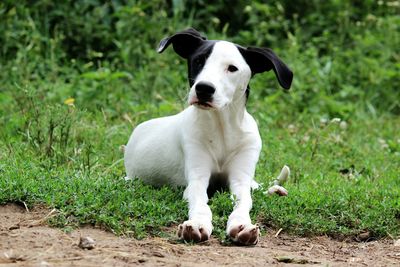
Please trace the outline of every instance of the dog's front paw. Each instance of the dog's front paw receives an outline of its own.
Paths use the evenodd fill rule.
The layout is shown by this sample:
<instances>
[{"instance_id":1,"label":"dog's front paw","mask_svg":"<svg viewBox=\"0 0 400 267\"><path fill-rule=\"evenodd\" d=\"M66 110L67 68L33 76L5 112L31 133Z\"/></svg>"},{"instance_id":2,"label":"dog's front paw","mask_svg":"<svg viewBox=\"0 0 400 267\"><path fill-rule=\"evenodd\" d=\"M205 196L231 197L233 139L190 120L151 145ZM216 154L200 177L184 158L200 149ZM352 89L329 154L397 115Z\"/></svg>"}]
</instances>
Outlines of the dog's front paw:
<instances>
[{"instance_id":1,"label":"dog's front paw","mask_svg":"<svg viewBox=\"0 0 400 267\"><path fill-rule=\"evenodd\" d=\"M260 233L259 227L255 225L251 224L238 224L240 225L235 225L231 227L228 231L228 233L231 238L236 244L249 246L258 244Z\"/></svg>"},{"instance_id":2,"label":"dog's front paw","mask_svg":"<svg viewBox=\"0 0 400 267\"><path fill-rule=\"evenodd\" d=\"M202 242L208 240L211 234L211 230L207 230L207 228L202 224L192 220L188 220L178 226L178 235L179 239L189 242Z\"/></svg>"}]
</instances>

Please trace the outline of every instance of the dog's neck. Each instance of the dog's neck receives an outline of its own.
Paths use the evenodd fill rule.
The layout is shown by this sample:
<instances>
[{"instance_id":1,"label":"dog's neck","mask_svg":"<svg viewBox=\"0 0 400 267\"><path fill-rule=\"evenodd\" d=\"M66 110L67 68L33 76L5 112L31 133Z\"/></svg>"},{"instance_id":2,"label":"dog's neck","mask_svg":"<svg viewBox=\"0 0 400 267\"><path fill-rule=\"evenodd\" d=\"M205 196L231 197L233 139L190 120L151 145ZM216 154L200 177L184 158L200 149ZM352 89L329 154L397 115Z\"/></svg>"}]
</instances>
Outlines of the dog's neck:
<instances>
[{"instance_id":1,"label":"dog's neck","mask_svg":"<svg viewBox=\"0 0 400 267\"><path fill-rule=\"evenodd\" d=\"M246 111L246 97L241 97L235 100L225 107L221 109L217 109L203 110L195 108L197 114L199 118L203 118L207 120L212 120L220 126L223 130L227 132L234 131L241 131L244 115Z\"/></svg>"}]
</instances>

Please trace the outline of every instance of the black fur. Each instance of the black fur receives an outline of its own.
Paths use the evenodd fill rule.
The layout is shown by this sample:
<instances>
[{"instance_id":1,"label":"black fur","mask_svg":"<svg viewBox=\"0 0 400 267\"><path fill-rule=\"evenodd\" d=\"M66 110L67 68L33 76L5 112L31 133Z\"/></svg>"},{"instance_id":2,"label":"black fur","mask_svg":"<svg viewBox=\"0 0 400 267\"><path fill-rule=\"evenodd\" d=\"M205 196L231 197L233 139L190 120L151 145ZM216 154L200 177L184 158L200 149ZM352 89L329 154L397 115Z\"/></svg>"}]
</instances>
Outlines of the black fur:
<instances>
[{"instance_id":1,"label":"black fur","mask_svg":"<svg viewBox=\"0 0 400 267\"><path fill-rule=\"evenodd\" d=\"M250 47L246 48L237 45L240 52L250 67L253 75L267 71L273 70L277 78L280 85L285 89L290 89L293 77L293 73L288 67L271 49L267 48Z\"/></svg>"},{"instance_id":2,"label":"black fur","mask_svg":"<svg viewBox=\"0 0 400 267\"><path fill-rule=\"evenodd\" d=\"M190 86L191 87L192 87L197 76L203 68L205 63L207 59L210 55L216 42L214 41L203 41L203 42L194 52L187 60L188 68L188 78Z\"/></svg>"}]
</instances>

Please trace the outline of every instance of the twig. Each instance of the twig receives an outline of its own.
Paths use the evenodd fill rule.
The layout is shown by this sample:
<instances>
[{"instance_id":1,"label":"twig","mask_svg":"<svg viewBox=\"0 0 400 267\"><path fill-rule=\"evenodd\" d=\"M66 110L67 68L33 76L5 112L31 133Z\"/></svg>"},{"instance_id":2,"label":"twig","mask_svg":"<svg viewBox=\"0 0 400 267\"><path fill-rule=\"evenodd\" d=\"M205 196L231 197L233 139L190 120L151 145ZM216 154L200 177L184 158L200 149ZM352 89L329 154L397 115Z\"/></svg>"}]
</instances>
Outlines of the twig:
<instances>
[{"instance_id":1,"label":"twig","mask_svg":"<svg viewBox=\"0 0 400 267\"><path fill-rule=\"evenodd\" d=\"M25 202L22 202L25 208L28 213L30 212Z\"/></svg>"},{"instance_id":2,"label":"twig","mask_svg":"<svg viewBox=\"0 0 400 267\"><path fill-rule=\"evenodd\" d=\"M52 209L46 216L38 220L33 221L30 225L29 223L29 227L37 226L42 224L44 222L50 217L51 217L52 214L57 211L56 209Z\"/></svg>"},{"instance_id":3,"label":"twig","mask_svg":"<svg viewBox=\"0 0 400 267\"><path fill-rule=\"evenodd\" d=\"M279 237L278 236L281 232L283 229L284 228L280 228L275 235L275 237Z\"/></svg>"}]
</instances>

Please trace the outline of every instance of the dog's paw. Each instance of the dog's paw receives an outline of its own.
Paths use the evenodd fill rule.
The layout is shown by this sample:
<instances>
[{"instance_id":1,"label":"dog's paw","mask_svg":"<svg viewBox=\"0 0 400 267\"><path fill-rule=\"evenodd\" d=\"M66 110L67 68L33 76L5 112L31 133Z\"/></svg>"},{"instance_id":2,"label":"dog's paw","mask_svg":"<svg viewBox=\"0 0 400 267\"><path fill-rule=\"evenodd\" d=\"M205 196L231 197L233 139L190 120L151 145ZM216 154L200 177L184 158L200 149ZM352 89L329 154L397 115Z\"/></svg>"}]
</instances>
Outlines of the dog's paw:
<instances>
[{"instance_id":1,"label":"dog's paw","mask_svg":"<svg viewBox=\"0 0 400 267\"><path fill-rule=\"evenodd\" d=\"M257 225L249 224L240 224L238 225L231 226L228 232L229 235L233 242L240 245L244 245L249 246L258 244L260 233L259 227Z\"/></svg>"},{"instance_id":2,"label":"dog's paw","mask_svg":"<svg viewBox=\"0 0 400 267\"><path fill-rule=\"evenodd\" d=\"M178 226L178 235L179 239L189 242L202 242L208 240L211 234L211 231L207 230L205 226L192 220L188 220Z\"/></svg>"}]
</instances>

